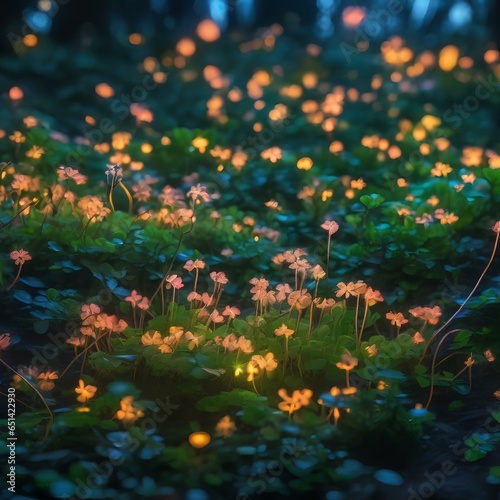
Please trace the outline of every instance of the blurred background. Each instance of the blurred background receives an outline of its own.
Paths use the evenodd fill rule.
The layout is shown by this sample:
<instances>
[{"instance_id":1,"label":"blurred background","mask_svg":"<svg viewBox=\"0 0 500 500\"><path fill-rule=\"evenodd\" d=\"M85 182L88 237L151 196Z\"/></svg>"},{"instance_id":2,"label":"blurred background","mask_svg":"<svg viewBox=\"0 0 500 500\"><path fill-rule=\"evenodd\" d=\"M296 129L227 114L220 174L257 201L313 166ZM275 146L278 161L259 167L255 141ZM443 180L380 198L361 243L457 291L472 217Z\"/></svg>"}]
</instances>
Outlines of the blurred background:
<instances>
[{"instance_id":1,"label":"blurred background","mask_svg":"<svg viewBox=\"0 0 500 500\"><path fill-rule=\"evenodd\" d=\"M148 39L183 35L192 31L200 19L210 18L217 22L223 31L229 28L251 29L276 23L294 24L311 28L320 37L335 37L340 34L346 18L356 27L363 18L372 19L377 23L377 32L374 37L382 39L394 33L404 34L408 40L413 36L426 37L425 44L432 45L450 34L491 38L498 46L500 39L500 2L492 0L271 0L109 0L9 0L2 5L0 50L5 51L17 51L26 35L50 36L53 41L64 43L74 42L90 43L93 37L119 39L135 32L143 34Z\"/></svg>"}]
</instances>

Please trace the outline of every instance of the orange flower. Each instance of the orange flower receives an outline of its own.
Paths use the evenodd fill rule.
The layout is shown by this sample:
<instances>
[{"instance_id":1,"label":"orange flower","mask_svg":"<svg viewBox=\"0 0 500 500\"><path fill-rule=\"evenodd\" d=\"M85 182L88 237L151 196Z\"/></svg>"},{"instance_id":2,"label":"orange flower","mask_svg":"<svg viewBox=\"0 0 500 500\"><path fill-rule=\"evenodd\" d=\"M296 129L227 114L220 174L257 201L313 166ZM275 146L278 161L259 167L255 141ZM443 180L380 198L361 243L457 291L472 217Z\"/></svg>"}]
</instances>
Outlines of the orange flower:
<instances>
[{"instance_id":1,"label":"orange flower","mask_svg":"<svg viewBox=\"0 0 500 500\"><path fill-rule=\"evenodd\" d=\"M79 385L75 390L76 393L79 394L77 401L84 403L86 402L94 396L97 390L96 386L90 385L85 385L85 383L81 378L79 381Z\"/></svg>"},{"instance_id":2,"label":"orange flower","mask_svg":"<svg viewBox=\"0 0 500 500\"><path fill-rule=\"evenodd\" d=\"M133 396L124 396L120 402L120 410L117 410L116 417L123 422L126 427L132 425L135 421L144 416L144 412L135 405Z\"/></svg>"},{"instance_id":3,"label":"orange flower","mask_svg":"<svg viewBox=\"0 0 500 500\"><path fill-rule=\"evenodd\" d=\"M369 306L373 306L375 303L379 302L383 302L384 300L379 290L374 290L370 287L368 287L364 295L364 298L368 305Z\"/></svg>"},{"instance_id":4,"label":"orange flower","mask_svg":"<svg viewBox=\"0 0 500 500\"><path fill-rule=\"evenodd\" d=\"M309 405L313 392L308 389L298 390L294 390L290 398L286 389L279 389L278 394L284 401L278 404L278 408L283 411L287 411L291 415L295 411L299 410L303 406Z\"/></svg>"},{"instance_id":5,"label":"orange flower","mask_svg":"<svg viewBox=\"0 0 500 500\"><path fill-rule=\"evenodd\" d=\"M348 350L347 352L341 355L341 361L335 364L340 369L346 370L349 371L356 367L358 364L358 359L351 355L351 354Z\"/></svg>"},{"instance_id":6,"label":"orange flower","mask_svg":"<svg viewBox=\"0 0 500 500\"><path fill-rule=\"evenodd\" d=\"M236 429L235 423L231 420L230 416L225 416L217 423L215 428L217 436L222 437L228 437L232 435Z\"/></svg>"},{"instance_id":7,"label":"orange flower","mask_svg":"<svg viewBox=\"0 0 500 500\"><path fill-rule=\"evenodd\" d=\"M367 285L362 281L358 280L358 283L349 282L347 285L343 282L338 283L336 287L340 290L335 294L338 298L344 295L346 299L351 296L357 296L361 294L365 293Z\"/></svg>"},{"instance_id":8,"label":"orange flower","mask_svg":"<svg viewBox=\"0 0 500 500\"><path fill-rule=\"evenodd\" d=\"M421 320L426 321L431 325L436 325L439 321L439 319L442 314L441 310L439 306L434 306L433 308L427 307L417 307L409 310L409 313Z\"/></svg>"},{"instance_id":9,"label":"orange flower","mask_svg":"<svg viewBox=\"0 0 500 500\"><path fill-rule=\"evenodd\" d=\"M417 344L421 343L425 342L425 340L421 334L420 332L416 332L413 337L413 344L415 345L419 345Z\"/></svg>"},{"instance_id":10,"label":"orange flower","mask_svg":"<svg viewBox=\"0 0 500 500\"><path fill-rule=\"evenodd\" d=\"M40 388L45 391L49 391L53 389L55 385L53 381L51 380L55 380L59 378L57 373L48 371L43 373L42 373L37 377L39 381L40 379L39 386Z\"/></svg>"},{"instance_id":11,"label":"orange flower","mask_svg":"<svg viewBox=\"0 0 500 500\"><path fill-rule=\"evenodd\" d=\"M286 325L286 324L283 323L280 327L274 330L275 335L277 336L281 336L285 335L285 337L289 337L294 334L294 330L289 329Z\"/></svg>"},{"instance_id":12,"label":"orange flower","mask_svg":"<svg viewBox=\"0 0 500 500\"><path fill-rule=\"evenodd\" d=\"M409 322L408 321L404 316L402 313L393 313L392 311L386 314L386 319L390 320L391 321L391 325L399 327L400 327L404 324Z\"/></svg>"}]
</instances>

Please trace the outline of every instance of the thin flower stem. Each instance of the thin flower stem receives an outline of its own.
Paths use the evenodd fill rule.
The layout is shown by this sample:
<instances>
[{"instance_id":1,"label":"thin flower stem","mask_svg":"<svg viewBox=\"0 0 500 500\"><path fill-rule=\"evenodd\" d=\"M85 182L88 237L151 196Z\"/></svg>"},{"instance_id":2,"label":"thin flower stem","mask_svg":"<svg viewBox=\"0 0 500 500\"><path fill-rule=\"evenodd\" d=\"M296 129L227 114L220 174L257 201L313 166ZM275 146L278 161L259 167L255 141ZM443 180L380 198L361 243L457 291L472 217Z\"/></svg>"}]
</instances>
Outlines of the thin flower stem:
<instances>
[{"instance_id":1,"label":"thin flower stem","mask_svg":"<svg viewBox=\"0 0 500 500\"><path fill-rule=\"evenodd\" d=\"M478 279L475 285L465 300L456 312L437 330L433 334L425 347L424 352L422 358L426 355L428 350L430 346L434 341L437 335L443 331L451 322L462 310L473 295L477 289L482 280L486 274L494 259L497 249L499 241L500 236L500 232L496 232L496 237L493 248L492 253L489 260L482 273Z\"/></svg>"},{"instance_id":2,"label":"thin flower stem","mask_svg":"<svg viewBox=\"0 0 500 500\"><path fill-rule=\"evenodd\" d=\"M312 330L313 318L313 314L314 302L311 302L310 311L309 323L307 340L310 341Z\"/></svg>"},{"instance_id":3,"label":"thin flower stem","mask_svg":"<svg viewBox=\"0 0 500 500\"><path fill-rule=\"evenodd\" d=\"M368 301L365 301L365 306L363 318L362 323L359 334L358 341L358 348L361 343L361 340L365 325L368 311L369 304L368 306Z\"/></svg>"},{"instance_id":4,"label":"thin flower stem","mask_svg":"<svg viewBox=\"0 0 500 500\"><path fill-rule=\"evenodd\" d=\"M123 185L122 181L119 181L118 184L122 189L125 193L128 199L129 203L129 212L130 216L132 214L133 206L133 198L131 194L124 184Z\"/></svg>"},{"instance_id":5,"label":"thin flower stem","mask_svg":"<svg viewBox=\"0 0 500 500\"><path fill-rule=\"evenodd\" d=\"M360 294L358 294L357 297L355 313L355 334L356 346L358 346L358 322L359 308L360 298Z\"/></svg>"},{"instance_id":6,"label":"thin flower stem","mask_svg":"<svg viewBox=\"0 0 500 500\"><path fill-rule=\"evenodd\" d=\"M461 331L460 329L455 329L445 334L438 344L434 353L431 365L431 372L430 391L428 399L425 408L428 408L432 400L434 389L434 381L437 355L442 344L447 337L452 334Z\"/></svg>"},{"instance_id":7,"label":"thin flower stem","mask_svg":"<svg viewBox=\"0 0 500 500\"><path fill-rule=\"evenodd\" d=\"M106 335L107 335L107 333L103 333L98 337L92 343L85 347L83 351L74 358L73 359L64 370L59 377L59 380L63 377L68 370L77 360L77 359L90 349L92 346L96 345L99 340Z\"/></svg>"},{"instance_id":8,"label":"thin flower stem","mask_svg":"<svg viewBox=\"0 0 500 500\"><path fill-rule=\"evenodd\" d=\"M173 267L177 254L179 250L184 237L186 235L192 231L194 226L193 216L190 221L190 228L182 233L179 239L175 250L171 262L167 271L164 275L158 287L152 296L150 302L155 298L162 288L164 283L169 275Z\"/></svg>"},{"instance_id":9,"label":"thin flower stem","mask_svg":"<svg viewBox=\"0 0 500 500\"><path fill-rule=\"evenodd\" d=\"M49 422L46 428L44 439L47 438L52 424L54 420L54 416L47 403L45 399L35 386L30 382L22 375L19 373L4 361L0 357L0 361L3 365L14 373L27 383L36 393L42 401L49 414Z\"/></svg>"},{"instance_id":10,"label":"thin flower stem","mask_svg":"<svg viewBox=\"0 0 500 500\"><path fill-rule=\"evenodd\" d=\"M10 291L17 282L19 279L23 265L22 262L19 266L17 274L14 280L11 285L7 288L6 292Z\"/></svg>"},{"instance_id":11,"label":"thin flower stem","mask_svg":"<svg viewBox=\"0 0 500 500\"><path fill-rule=\"evenodd\" d=\"M466 366L463 368L458 372L457 373L451 380L452 381L453 381L457 378L465 371L470 367L468 366Z\"/></svg>"}]
</instances>

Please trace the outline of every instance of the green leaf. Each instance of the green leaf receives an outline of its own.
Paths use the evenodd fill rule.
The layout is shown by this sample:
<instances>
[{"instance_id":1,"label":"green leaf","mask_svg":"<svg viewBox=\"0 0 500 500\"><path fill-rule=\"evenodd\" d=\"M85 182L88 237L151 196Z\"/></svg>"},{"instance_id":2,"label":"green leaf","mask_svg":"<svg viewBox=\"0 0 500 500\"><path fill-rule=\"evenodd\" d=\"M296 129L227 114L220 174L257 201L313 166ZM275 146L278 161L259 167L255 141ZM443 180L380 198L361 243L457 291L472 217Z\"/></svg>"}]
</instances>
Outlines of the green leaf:
<instances>
[{"instance_id":1,"label":"green leaf","mask_svg":"<svg viewBox=\"0 0 500 500\"><path fill-rule=\"evenodd\" d=\"M368 208L366 209L372 209L376 208L382 204L385 200L385 198L381 196L382 195L375 193L373 193L369 195L364 195L360 197L360 202Z\"/></svg>"},{"instance_id":2,"label":"green leaf","mask_svg":"<svg viewBox=\"0 0 500 500\"><path fill-rule=\"evenodd\" d=\"M55 289L54 288L50 288L46 290L46 295L49 300L56 302L59 300L60 296L59 292Z\"/></svg>"},{"instance_id":3,"label":"green leaf","mask_svg":"<svg viewBox=\"0 0 500 500\"><path fill-rule=\"evenodd\" d=\"M466 460L470 462L479 460L485 457L487 453L483 451L478 449L469 449L465 452L464 456Z\"/></svg>"},{"instance_id":4,"label":"green leaf","mask_svg":"<svg viewBox=\"0 0 500 500\"><path fill-rule=\"evenodd\" d=\"M253 392L241 389L234 389L229 392L221 392L220 394L213 396L207 396L203 398L197 403L196 408L201 411L216 412L224 410L229 406L234 406L243 407L251 403L254 403L258 401L266 401L267 398L259 396Z\"/></svg>"}]
</instances>

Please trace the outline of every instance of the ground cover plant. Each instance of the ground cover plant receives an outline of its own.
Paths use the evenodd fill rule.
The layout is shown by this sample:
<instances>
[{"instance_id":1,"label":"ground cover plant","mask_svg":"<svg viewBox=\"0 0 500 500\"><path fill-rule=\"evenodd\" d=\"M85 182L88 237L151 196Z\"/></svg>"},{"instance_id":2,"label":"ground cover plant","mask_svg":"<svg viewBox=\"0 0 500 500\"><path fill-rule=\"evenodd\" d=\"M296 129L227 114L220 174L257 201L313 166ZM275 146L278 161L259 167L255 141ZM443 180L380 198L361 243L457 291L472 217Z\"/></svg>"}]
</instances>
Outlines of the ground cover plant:
<instances>
[{"instance_id":1,"label":"ground cover plant","mask_svg":"<svg viewBox=\"0 0 500 500\"><path fill-rule=\"evenodd\" d=\"M6 103L0 133L0 273L2 394L16 393L16 491L30 498L268 498L317 494L324 498L428 498L429 487L446 493L458 476L474 467L478 483L468 483L476 498L483 498L499 484L498 296L500 286L495 256L500 236L500 162L496 108L500 56L480 40L473 49L460 39L429 50L395 36L383 42L350 47L291 37L277 24L250 37L221 36L210 21L197 35L160 46L134 35L111 55L102 46L72 50L45 43L24 44L18 57L1 59ZM469 415L467 426L454 424L456 416ZM438 434L449 434L445 455ZM428 454L436 455L431 465L417 461ZM8 460L7 432L2 452Z\"/></svg>"}]
</instances>

